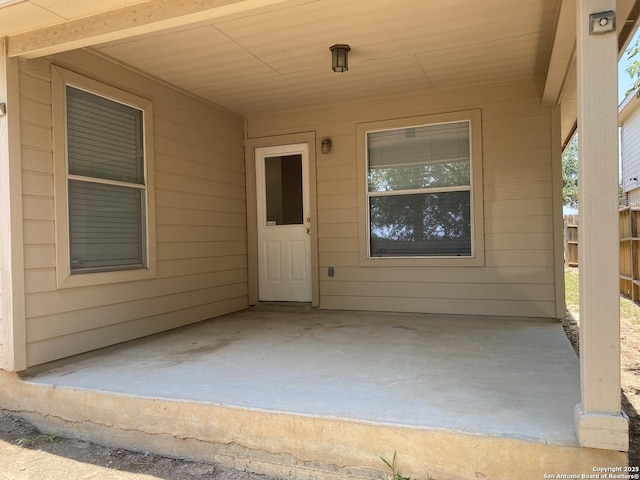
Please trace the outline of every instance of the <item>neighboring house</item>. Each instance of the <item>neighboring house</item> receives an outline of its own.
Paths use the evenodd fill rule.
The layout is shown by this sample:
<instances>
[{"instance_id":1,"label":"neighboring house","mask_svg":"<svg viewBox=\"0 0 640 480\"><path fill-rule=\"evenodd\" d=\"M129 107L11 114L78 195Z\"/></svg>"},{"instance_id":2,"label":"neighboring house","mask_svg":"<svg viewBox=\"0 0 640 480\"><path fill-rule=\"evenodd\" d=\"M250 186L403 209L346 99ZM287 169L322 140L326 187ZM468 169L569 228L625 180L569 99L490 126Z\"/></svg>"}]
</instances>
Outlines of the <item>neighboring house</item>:
<instances>
[{"instance_id":1,"label":"neighboring house","mask_svg":"<svg viewBox=\"0 0 640 480\"><path fill-rule=\"evenodd\" d=\"M621 181L626 204L632 206L636 206L640 205L640 108L640 101L634 93L625 98L619 107L620 138L621 142L620 148L621 156Z\"/></svg>"},{"instance_id":2,"label":"neighboring house","mask_svg":"<svg viewBox=\"0 0 640 480\"><path fill-rule=\"evenodd\" d=\"M616 56L632 33L638 9L635 1L547 0L510 1L338 0L264 0L184 2L115 0L104 2L23 0L0 2L0 100L7 112L0 119L0 221L1 255L0 367L20 372L36 365L247 308L261 301L294 301L330 309L557 318L564 316L561 150L577 122L581 141L581 225L599 225L581 234L582 403L577 407L576 422L582 446L625 451L627 422L620 410L619 337L617 318L616 204ZM330 45L349 43L349 71L332 72ZM618 34L606 31L617 15Z\"/></svg>"}]
</instances>

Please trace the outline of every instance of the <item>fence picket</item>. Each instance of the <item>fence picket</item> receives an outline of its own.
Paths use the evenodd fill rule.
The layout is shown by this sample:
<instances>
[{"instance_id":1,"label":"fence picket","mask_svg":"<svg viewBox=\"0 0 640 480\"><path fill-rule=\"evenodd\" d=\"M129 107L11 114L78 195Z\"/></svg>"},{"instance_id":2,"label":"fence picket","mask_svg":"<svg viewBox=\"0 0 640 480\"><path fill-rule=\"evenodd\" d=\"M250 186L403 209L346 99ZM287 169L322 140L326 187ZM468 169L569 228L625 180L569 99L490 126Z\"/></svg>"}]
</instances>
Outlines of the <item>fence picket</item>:
<instances>
[{"instance_id":1,"label":"fence picket","mask_svg":"<svg viewBox=\"0 0 640 480\"><path fill-rule=\"evenodd\" d=\"M578 267L578 214L569 214L564 216L565 246L565 265L572 267Z\"/></svg>"},{"instance_id":2,"label":"fence picket","mask_svg":"<svg viewBox=\"0 0 640 480\"><path fill-rule=\"evenodd\" d=\"M640 223L640 207L624 207L619 210L619 250L620 292L635 301L640 300L640 233L639 229ZM578 267L578 250L579 226L578 215L564 215L565 245L565 265L572 267Z\"/></svg>"}]
</instances>

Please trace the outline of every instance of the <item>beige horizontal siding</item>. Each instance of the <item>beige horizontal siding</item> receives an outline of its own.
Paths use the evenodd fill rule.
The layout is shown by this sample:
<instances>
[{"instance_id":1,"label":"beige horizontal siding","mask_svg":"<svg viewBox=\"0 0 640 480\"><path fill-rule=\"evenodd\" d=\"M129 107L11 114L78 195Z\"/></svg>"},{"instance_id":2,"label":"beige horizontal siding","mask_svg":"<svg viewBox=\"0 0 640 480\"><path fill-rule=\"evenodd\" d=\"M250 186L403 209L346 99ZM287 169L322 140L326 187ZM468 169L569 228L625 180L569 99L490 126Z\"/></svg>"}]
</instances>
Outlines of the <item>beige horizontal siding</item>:
<instances>
[{"instance_id":1,"label":"beige horizontal siding","mask_svg":"<svg viewBox=\"0 0 640 480\"><path fill-rule=\"evenodd\" d=\"M157 236L160 242L169 242L184 241L185 238L196 238L202 241L246 241L246 229L244 226L240 227L231 227L223 229L212 226L190 225L159 225L157 232Z\"/></svg>"},{"instance_id":2,"label":"beige horizontal siding","mask_svg":"<svg viewBox=\"0 0 640 480\"><path fill-rule=\"evenodd\" d=\"M553 223L551 215L543 216L537 216L529 215L525 216L515 215L510 217L503 216L501 217L485 217L485 234L498 233L510 233L514 232L531 233L549 233L553 232Z\"/></svg>"},{"instance_id":3,"label":"beige horizontal siding","mask_svg":"<svg viewBox=\"0 0 640 480\"><path fill-rule=\"evenodd\" d=\"M28 288L26 290L26 294L42 292L48 292L55 288L56 282L56 272L54 267L49 268L29 269L25 270L25 284Z\"/></svg>"},{"instance_id":4,"label":"beige horizontal siding","mask_svg":"<svg viewBox=\"0 0 640 480\"><path fill-rule=\"evenodd\" d=\"M58 336L68 335L83 330L96 329L138 320L142 318L151 317L171 312L179 312L186 309L197 306L209 305L212 300L220 301L230 298L241 298L244 290L243 282L228 285L225 280L225 285L199 289L186 292L168 293L158 296L114 303L112 298L103 304L93 307L88 305L84 302L83 308L71 311L64 310L58 313L36 316L37 312L28 311L29 318L27 322L28 329L36 327L34 332L30 335L30 340L35 342Z\"/></svg>"},{"instance_id":5,"label":"beige horizontal siding","mask_svg":"<svg viewBox=\"0 0 640 480\"><path fill-rule=\"evenodd\" d=\"M343 267L355 267L360 265L359 252L327 252L319 251L319 260L320 270L326 270L328 266L333 266L339 270ZM360 279L363 279L364 272L361 272ZM363 280L368 282L368 277ZM368 267L372 269L376 267ZM322 297L322 290L321 292L320 291Z\"/></svg>"},{"instance_id":6,"label":"beige horizontal siding","mask_svg":"<svg viewBox=\"0 0 640 480\"><path fill-rule=\"evenodd\" d=\"M445 267L415 268L408 269L404 267L386 267L384 268L368 268L368 281L373 282L386 282L390 283L403 282L450 284L461 282L459 273L457 269ZM531 284L552 284L554 276L553 268L541 266L533 267L487 267L471 269L465 272L464 284L480 284L484 283L501 284L505 278L509 279L517 275L524 275ZM335 270L335 278L328 277L326 269L321 271L320 280L352 282L358 281L362 279L361 267L342 267Z\"/></svg>"},{"instance_id":7,"label":"beige horizontal siding","mask_svg":"<svg viewBox=\"0 0 640 480\"><path fill-rule=\"evenodd\" d=\"M317 109L287 111L279 114L260 114L249 117L249 137L281 135L296 131L306 131L322 129L322 139L325 134L335 140L333 153L342 146L340 141L345 135L350 148L355 148L356 142L353 130L354 122L367 122L394 118L460 111L466 109L483 107L483 121L501 119L511 119L544 114L545 109L541 107L536 84L532 82L486 88L468 88L445 91L419 96L412 94L388 98L370 99L366 101L343 105L338 108L321 110Z\"/></svg>"},{"instance_id":8,"label":"beige horizontal siding","mask_svg":"<svg viewBox=\"0 0 640 480\"><path fill-rule=\"evenodd\" d=\"M318 236L320 239L325 238L331 238L335 239L346 238L357 238L358 234L357 225L353 223L327 223L319 226L318 231Z\"/></svg>"},{"instance_id":9,"label":"beige horizontal siding","mask_svg":"<svg viewBox=\"0 0 640 480\"><path fill-rule=\"evenodd\" d=\"M246 270L247 266L247 259L246 253L239 255L227 255L216 257L165 260L158 263L158 278L173 277L183 277L192 274L197 274L209 272L219 272L226 271L228 272L239 269Z\"/></svg>"},{"instance_id":10,"label":"beige horizontal siding","mask_svg":"<svg viewBox=\"0 0 640 480\"><path fill-rule=\"evenodd\" d=\"M549 318L555 316L555 303L551 301L547 302L488 300L469 299L465 300L438 299L407 297L400 298L382 297L341 297L331 296L324 299L323 308L343 310L350 309L372 311L424 312L442 314L509 316L523 316Z\"/></svg>"},{"instance_id":11,"label":"beige horizontal siding","mask_svg":"<svg viewBox=\"0 0 640 480\"><path fill-rule=\"evenodd\" d=\"M318 220L320 224L319 228L330 223L350 223L354 224L357 223L358 213L356 208L330 208L328 209L318 209Z\"/></svg>"},{"instance_id":12,"label":"beige horizontal siding","mask_svg":"<svg viewBox=\"0 0 640 480\"><path fill-rule=\"evenodd\" d=\"M54 199L36 196L23 196L23 218L26 220L39 220L51 222L54 222Z\"/></svg>"},{"instance_id":13,"label":"beige horizontal siding","mask_svg":"<svg viewBox=\"0 0 640 480\"><path fill-rule=\"evenodd\" d=\"M165 331L176 327L176 317L180 316L180 323L185 324L195 323L205 318L210 318L212 310L211 304L189 307L179 312L171 311L149 317L144 317L121 324L106 326L88 330L84 328L72 334L49 338L44 341L29 342L29 358L30 364L35 365L50 361L51 351L55 351L61 357L75 355L78 349L77 345L82 345L83 350L88 351L100 348L107 344L111 345L147 335L151 333ZM223 299L216 303L216 311L221 313L237 311L246 308L246 298L244 297Z\"/></svg>"},{"instance_id":14,"label":"beige horizontal siding","mask_svg":"<svg viewBox=\"0 0 640 480\"><path fill-rule=\"evenodd\" d=\"M381 297L403 298L412 297L424 299L451 300L483 300L489 298L495 300L512 300L515 289L522 290L519 294L521 301L546 301L553 292L553 286L545 284L512 285L506 284L472 283L464 283L456 282L455 285L440 283L410 282L388 282L383 280L378 282L370 281L366 283L358 282L347 282L335 280L323 282L323 290L325 295L334 296Z\"/></svg>"},{"instance_id":15,"label":"beige horizontal siding","mask_svg":"<svg viewBox=\"0 0 640 480\"><path fill-rule=\"evenodd\" d=\"M488 119L483 122L483 135L485 139L505 137L507 135L511 136L516 135L529 135L542 132L547 134L550 128L548 114L544 113L542 114L533 114L521 116L513 116L506 118L500 118Z\"/></svg>"},{"instance_id":16,"label":"beige horizontal siding","mask_svg":"<svg viewBox=\"0 0 640 480\"><path fill-rule=\"evenodd\" d=\"M552 177L551 164L544 164L529 166L513 166L508 163L502 166L484 168L484 179L485 185L518 184L527 183L550 182Z\"/></svg>"},{"instance_id":17,"label":"beige horizontal siding","mask_svg":"<svg viewBox=\"0 0 640 480\"><path fill-rule=\"evenodd\" d=\"M485 152L483 158L485 168L495 168L507 164L512 167L524 167L542 164L548 164L551 153L551 147L537 148L519 152L516 156L510 151L500 152Z\"/></svg>"},{"instance_id":18,"label":"beige horizontal siding","mask_svg":"<svg viewBox=\"0 0 640 480\"><path fill-rule=\"evenodd\" d=\"M346 105L339 109L309 109L251 116L247 122L249 138L274 136L303 131L314 131L317 139L332 138L333 148L329 155L322 155L317 144L317 203L320 306L324 308L465 314L554 317L556 313L553 220L553 182L551 130L551 110L540 105L538 89L534 83L525 82L501 87L443 91L433 94L401 96ZM361 265L358 218L358 182L364 182L357 175L357 146L356 127L359 123L451 112L480 108L482 119L482 132L484 205L485 265L478 267L412 267ZM334 267L334 277L327 277L328 266Z\"/></svg>"},{"instance_id":19,"label":"beige horizontal siding","mask_svg":"<svg viewBox=\"0 0 640 480\"><path fill-rule=\"evenodd\" d=\"M347 193L345 194L326 194L322 196L318 200L318 208L324 210L334 209L357 208L357 193Z\"/></svg>"},{"instance_id":20,"label":"beige horizontal siding","mask_svg":"<svg viewBox=\"0 0 640 480\"><path fill-rule=\"evenodd\" d=\"M151 100L154 110L157 279L59 290L56 283L55 227L50 58L20 63L25 268L27 329L27 353L29 366L188 324L247 307L247 269L245 181L242 119L84 51L64 53L52 60L55 64Z\"/></svg>"},{"instance_id":21,"label":"beige horizontal siding","mask_svg":"<svg viewBox=\"0 0 640 480\"><path fill-rule=\"evenodd\" d=\"M103 285L89 298L82 289L72 289L68 295L61 296L54 292L45 292L32 295L44 301L40 303L34 302L30 303L26 314L31 318L42 317L48 315L64 315L70 312L80 312L92 308L109 307L117 303L138 302L142 299L151 299L158 300L154 297L167 297L173 295L179 296L206 289L240 284L246 281L246 274L240 269L183 276L177 286L174 278L167 278L159 279L153 282L141 282L140 288L132 289L130 283ZM33 335L40 336L41 332ZM90 324L91 319L85 321Z\"/></svg>"}]
</instances>

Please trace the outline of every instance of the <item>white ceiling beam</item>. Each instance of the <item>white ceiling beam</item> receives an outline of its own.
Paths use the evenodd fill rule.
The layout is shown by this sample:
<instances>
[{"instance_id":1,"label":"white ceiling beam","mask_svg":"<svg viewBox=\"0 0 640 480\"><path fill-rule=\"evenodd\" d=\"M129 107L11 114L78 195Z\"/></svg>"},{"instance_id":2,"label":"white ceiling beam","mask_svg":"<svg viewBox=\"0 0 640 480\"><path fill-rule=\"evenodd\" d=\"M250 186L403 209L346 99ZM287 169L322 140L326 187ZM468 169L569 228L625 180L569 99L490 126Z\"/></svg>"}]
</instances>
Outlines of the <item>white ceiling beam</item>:
<instances>
[{"instance_id":1,"label":"white ceiling beam","mask_svg":"<svg viewBox=\"0 0 640 480\"><path fill-rule=\"evenodd\" d=\"M182 0L152 0L148 2L119 9L33 31L15 35L9 38L8 53L10 57L34 58L130 37L162 30L244 13L254 10L278 6L284 4L295 4L306 3L312 0Z\"/></svg>"},{"instance_id":2,"label":"white ceiling beam","mask_svg":"<svg viewBox=\"0 0 640 480\"><path fill-rule=\"evenodd\" d=\"M557 104L568 72L575 54L576 42L576 0L563 0L560 7L549 65L542 100L544 104Z\"/></svg>"}]
</instances>

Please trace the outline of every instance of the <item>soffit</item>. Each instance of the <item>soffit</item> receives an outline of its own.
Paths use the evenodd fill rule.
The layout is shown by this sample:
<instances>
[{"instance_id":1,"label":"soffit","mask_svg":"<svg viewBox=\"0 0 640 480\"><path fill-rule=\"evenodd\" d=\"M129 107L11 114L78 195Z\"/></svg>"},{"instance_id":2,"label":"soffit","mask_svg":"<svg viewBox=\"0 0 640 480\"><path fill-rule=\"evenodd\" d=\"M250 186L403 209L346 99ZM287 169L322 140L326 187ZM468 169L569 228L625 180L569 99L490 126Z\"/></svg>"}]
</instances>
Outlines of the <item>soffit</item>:
<instances>
[{"instance_id":1,"label":"soffit","mask_svg":"<svg viewBox=\"0 0 640 480\"><path fill-rule=\"evenodd\" d=\"M342 0L293 1L284 1L276 8L243 12L232 17L224 16L198 23L93 45L101 53L238 113L245 115L273 110L315 106L347 100L354 101L403 93L434 91L450 88L509 83L532 79L544 85L560 0L486 0L369 0L346 2ZM329 46L335 43L348 43L351 47L348 72L341 74L331 72ZM31 0L8 8L33 6L46 1L57 15L63 15L61 0Z\"/></svg>"}]
</instances>

